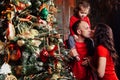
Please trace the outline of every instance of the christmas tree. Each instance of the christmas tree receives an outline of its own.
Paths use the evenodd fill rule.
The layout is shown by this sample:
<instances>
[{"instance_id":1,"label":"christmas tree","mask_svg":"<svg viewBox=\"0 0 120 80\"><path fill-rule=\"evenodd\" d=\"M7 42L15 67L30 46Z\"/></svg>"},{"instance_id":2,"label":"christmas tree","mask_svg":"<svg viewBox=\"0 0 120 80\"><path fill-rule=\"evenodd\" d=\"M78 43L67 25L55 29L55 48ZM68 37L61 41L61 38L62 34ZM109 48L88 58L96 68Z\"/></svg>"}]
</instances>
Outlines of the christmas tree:
<instances>
[{"instance_id":1,"label":"christmas tree","mask_svg":"<svg viewBox=\"0 0 120 80\"><path fill-rule=\"evenodd\" d=\"M53 0L4 0L0 2L0 8L1 6L0 13L0 40L0 80L7 80L11 79L18 80L63 80L72 80L74 79L69 69L69 65L66 63L70 62L70 59L73 59L67 54L69 54L69 50L65 49L63 43L62 36L63 35L58 33L57 26L57 21L55 15L59 12L57 8L56 8Z\"/></svg>"}]
</instances>

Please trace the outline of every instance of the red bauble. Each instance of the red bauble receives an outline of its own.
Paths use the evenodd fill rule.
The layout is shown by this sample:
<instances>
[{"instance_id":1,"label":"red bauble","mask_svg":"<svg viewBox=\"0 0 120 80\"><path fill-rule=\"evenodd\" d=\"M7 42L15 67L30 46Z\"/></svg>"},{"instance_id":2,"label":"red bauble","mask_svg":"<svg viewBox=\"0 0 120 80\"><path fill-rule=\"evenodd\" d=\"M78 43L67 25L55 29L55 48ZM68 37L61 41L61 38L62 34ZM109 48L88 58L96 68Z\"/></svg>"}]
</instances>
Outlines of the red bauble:
<instances>
[{"instance_id":1,"label":"red bauble","mask_svg":"<svg viewBox=\"0 0 120 80\"><path fill-rule=\"evenodd\" d=\"M47 49L43 49L40 53L40 58L43 62L47 62L46 61L49 55L47 51L45 50Z\"/></svg>"},{"instance_id":2,"label":"red bauble","mask_svg":"<svg viewBox=\"0 0 120 80\"><path fill-rule=\"evenodd\" d=\"M56 45L52 46L48 46L50 47L52 47L47 50L50 55L51 56L55 56L54 53L57 49L58 51L58 46Z\"/></svg>"},{"instance_id":3,"label":"red bauble","mask_svg":"<svg viewBox=\"0 0 120 80\"><path fill-rule=\"evenodd\" d=\"M13 44L10 44L9 47L8 46L11 56L10 54L10 59L14 61L16 61L20 59L21 55L21 53L19 47Z\"/></svg>"}]
</instances>

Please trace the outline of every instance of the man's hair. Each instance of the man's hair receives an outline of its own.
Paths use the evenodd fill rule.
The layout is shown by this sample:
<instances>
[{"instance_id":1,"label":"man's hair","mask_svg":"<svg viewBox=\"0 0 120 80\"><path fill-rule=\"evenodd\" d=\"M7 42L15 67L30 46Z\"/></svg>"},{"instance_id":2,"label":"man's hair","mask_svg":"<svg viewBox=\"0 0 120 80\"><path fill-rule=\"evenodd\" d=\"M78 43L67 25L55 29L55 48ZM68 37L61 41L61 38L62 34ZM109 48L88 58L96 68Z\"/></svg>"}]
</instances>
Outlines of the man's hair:
<instances>
[{"instance_id":1,"label":"man's hair","mask_svg":"<svg viewBox=\"0 0 120 80\"><path fill-rule=\"evenodd\" d=\"M77 20L73 25L72 28L73 32L77 35L78 35L77 30L79 26L79 23L81 23L81 20Z\"/></svg>"}]
</instances>

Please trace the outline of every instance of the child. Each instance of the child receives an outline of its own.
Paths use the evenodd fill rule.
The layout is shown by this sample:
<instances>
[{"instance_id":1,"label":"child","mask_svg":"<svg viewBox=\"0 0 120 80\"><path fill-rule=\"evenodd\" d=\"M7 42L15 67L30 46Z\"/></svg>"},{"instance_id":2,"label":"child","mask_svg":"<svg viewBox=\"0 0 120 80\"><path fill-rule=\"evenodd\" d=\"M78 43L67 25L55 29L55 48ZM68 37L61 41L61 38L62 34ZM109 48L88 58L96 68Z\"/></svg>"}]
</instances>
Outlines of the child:
<instances>
[{"instance_id":1,"label":"child","mask_svg":"<svg viewBox=\"0 0 120 80\"><path fill-rule=\"evenodd\" d=\"M74 54L75 52L73 51L77 50L75 51L79 54L75 55L81 59L79 61L75 60L74 63L71 64L71 68L74 76L75 76L76 80L92 80L87 78L90 78L87 76L88 72L88 70L86 66L88 65L88 61L86 61L86 58L88 58L88 56L93 56L91 55L95 52L90 51L94 49L87 49L92 47L94 46L90 46L92 45L88 43L88 40L91 36L91 30L87 22L85 21L77 20L79 21L77 21L74 23L72 28L76 36L77 34L78 38L77 38L75 43L75 47L71 49L70 54Z\"/></svg>"},{"instance_id":2,"label":"child","mask_svg":"<svg viewBox=\"0 0 120 80\"><path fill-rule=\"evenodd\" d=\"M114 48L113 35L112 31L110 27L108 25L104 24L100 23L102 24L98 24L95 28L94 36L94 40L96 49L95 57L93 58L95 62L94 63L97 70L98 76L100 79L98 80L118 80L117 76L116 75L114 65L115 67L114 63L116 62L118 55L117 57L116 50Z\"/></svg>"},{"instance_id":3,"label":"child","mask_svg":"<svg viewBox=\"0 0 120 80\"><path fill-rule=\"evenodd\" d=\"M78 20L83 20L87 22L90 28L90 22L88 17L87 16L89 12L90 8L90 4L89 3L85 1L81 1L76 7L74 10L74 14L75 15L71 16L70 21L70 27L69 25L70 31L70 36L68 37L69 47L68 48L70 49L74 47L74 46L75 41L73 40L76 40L78 38L72 29L73 24ZM73 52L76 52L76 54L72 55L74 56L78 55L77 54L76 50ZM79 62L80 59L76 57L76 58Z\"/></svg>"}]
</instances>

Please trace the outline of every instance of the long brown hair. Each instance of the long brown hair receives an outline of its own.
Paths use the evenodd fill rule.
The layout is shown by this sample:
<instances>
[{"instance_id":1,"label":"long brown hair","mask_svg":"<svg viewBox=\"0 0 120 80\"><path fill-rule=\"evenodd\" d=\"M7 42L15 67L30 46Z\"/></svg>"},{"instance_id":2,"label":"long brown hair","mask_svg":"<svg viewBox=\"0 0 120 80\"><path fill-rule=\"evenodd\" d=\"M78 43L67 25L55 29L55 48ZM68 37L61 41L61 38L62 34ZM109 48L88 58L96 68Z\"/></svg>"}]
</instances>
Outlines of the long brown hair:
<instances>
[{"instance_id":1,"label":"long brown hair","mask_svg":"<svg viewBox=\"0 0 120 80\"><path fill-rule=\"evenodd\" d=\"M114 62L116 62L118 55L117 57L116 51L114 47L114 43L112 30L108 25L101 23L99 24L95 27L95 31L94 35L95 33L94 38L96 48L98 45L102 45L107 48L110 52L110 56L111 55Z\"/></svg>"}]
</instances>

